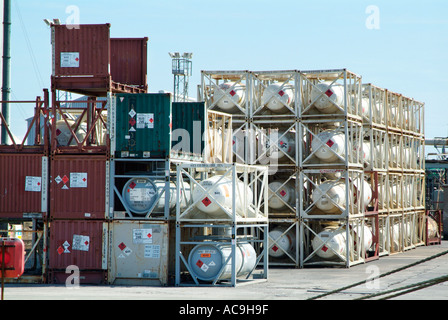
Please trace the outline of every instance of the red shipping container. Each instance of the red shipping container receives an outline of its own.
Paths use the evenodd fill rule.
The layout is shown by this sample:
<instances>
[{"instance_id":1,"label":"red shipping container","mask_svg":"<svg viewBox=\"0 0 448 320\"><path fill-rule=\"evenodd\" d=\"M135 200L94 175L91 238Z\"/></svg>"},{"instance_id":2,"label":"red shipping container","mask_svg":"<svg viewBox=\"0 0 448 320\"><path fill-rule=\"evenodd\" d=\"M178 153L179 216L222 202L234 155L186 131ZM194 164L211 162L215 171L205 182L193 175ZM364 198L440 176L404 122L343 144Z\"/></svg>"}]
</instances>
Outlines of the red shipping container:
<instances>
[{"instance_id":1,"label":"red shipping container","mask_svg":"<svg viewBox=\"0 0 448 320\"><path fill-rule=\"evenodd\" d=\"M57 283L65 282L65 279L70 276L71 272L66 272L68 267L71 271L74 267L78 269L81 277L81 283L103 283L107 272L107 251L108 223L104 221L61 220L50 221L49 233L50 237L48 252L49 260L50 282Z\"/></svg>"},{"instance_id":2,"label":"red shipping container","mask_svg":"<svg viewBox=\"0 0 448 320\"><path fill-rule=\"evenodd\" d=\"M105 219L106 215L105 205L106 197L106 174L107 156L93 155L62 155L54 156L50 161L50 217L53 219Z\"/></svg>"},{"instance_id":3,"label":"red shipping container","mask_svg":"<svg viewBox=\"0 0 448 320\"><path fill-rule=\"evenodd\" d=\"M48 158L42 154L24 153L0 153L0 218L23 218L32 217L41 218L46 217L48 196Z\"/></svg>"},{"instance_id":4,"label":"red shipping container","mask_svg":"<svg viewBox=\"0 0 448 320\"><path fill-rule=\"evenodd\" d=\"M139 39L120 39L114 40L110 39L110 24L81 24L78 29L65 25L52 25L52 32L53 58L52 90L65 90L93 96L104 96L109 92L119 92L142 93L147 91L147 38Z\"/></svg>"},{"instance_id":5,"label":"red shipping container","mask_svg":"<svg viewBox=\"0 0 448 320\"><path fill-rule=\"evenodd\" d=\"M119 83L136 86L146 91L147 87L147 44L148 38L110 38L111 62L111 72L112 80Z\"/></svg>"}]
</instances>

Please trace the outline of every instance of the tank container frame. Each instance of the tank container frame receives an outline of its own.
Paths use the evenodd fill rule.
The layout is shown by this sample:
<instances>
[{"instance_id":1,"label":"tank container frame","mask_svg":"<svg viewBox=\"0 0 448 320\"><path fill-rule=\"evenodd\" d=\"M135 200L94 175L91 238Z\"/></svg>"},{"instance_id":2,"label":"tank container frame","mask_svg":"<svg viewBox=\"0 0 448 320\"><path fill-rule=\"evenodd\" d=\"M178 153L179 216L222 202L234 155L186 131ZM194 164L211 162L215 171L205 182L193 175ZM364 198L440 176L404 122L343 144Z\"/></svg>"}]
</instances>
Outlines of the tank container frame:
<instances>
[{"instance_id":1,"label":"tank container frame","mask_svg":"<svg viewBox=\"0 0 448 320\"><path fill-rule=\"evenodd\" d=\"M317 220L311 219L304 219L300 225L301 229L300 251L300 267L303 268L309 266L329 266L350 267L359 264L368 262L379 258L379 234L378 215L374 214L367 217L361 217L349 218L338 220L329 220L321 219ZM345 238L343 243L345 252L338 252L328 244L331 241L338 235L338 232L342 232ZM373 252L364 246L365 239L364 228L369 228L372 233L372 241L371 248L373 248ZM333 233L329 236L324 234L319 235L324 229L324 227L333 225ZM335 256L330 259L318 256L319 250L323 250L325 253L330 252ZM312 240L319 241L315 248L312 247Z\"/></svg>"},{"instance_id":2,"label":"tank container frame","mask_svg":"<svg viewBox=\"0 0 448 320\"><path fill-rule=\"evenodd\" d=\"M316 118L318 119L348 117L358 121L362 121L362 109L361 104L362 82L360 76L346 69L335 69L331 70L300 70L301 80L301 107L300 118ZM316 86L323 81L330 85L330 88L334 86L340 86L343 91L342 105L338 105L331 101L330 97L334 94L330 91L322 91ZM320 111L314 105L319 99L323 99L329 102L336 107L336 111L327 114ZM319 93L313 98L311 93L313 88Z\"/></svg>"},{"instance_id":3,"label":"tank container frame","mask_svg":"<svg viewBox=\"0 0 448 320\"><path fill-rule=\"evenodd\" d=\"M269 247L268 251L269 259L269 267L276 266L289 266L297 268L300 266L300 220L297 218L269 218ZM284 239L285 236L293 245L292 250L288 251L284 249L281 243ZM274 257L269 254L271 249L282 254L280 257ZM276 238L271 232L277 230L275 229L280 228Z\"/></svg>"},{"instance_id":4,"label":"tank container frame","mask_svg":"<svg viewBox=\"0 0 448 320\"><path fill-rule=\"evenodd\" d=\"M170 207L171 200L166 195L176 191L171 187L171 183L177 183L176 172L176 164L183 162L178 160L148 159L124 159L116 158L110 160L107 180L109 196L106 203L107 215L110 219L139 220L174 220L175 210ZM165 186L160 189L156 199L145 213L135 213L122 196L122 189L129 180L138 178L155 180L164 182ZM163 196L165 200L163 212L157 210L156 206Z\"/></svg>"},{"instance_id":5,"label":"tank container frame","mask_svg":"<svg viewBox=\"0 0 448 320\"><path fill-rule=\"evenodd\" d=\"M299 123L294 119L278 119L277 121L269 120L254 120L249 122L249 141L255 141L257 146L251 145L249 147L249 155L252 155L251 162L263 165L268 165L270 171L284 167L298 166L299 160L300 141L299 140ZM282 159L270 156L273 153L278 153ZM294 148L295 152L288 152L287 148ZM292 141L293 145L291 147L291 143L287 143L288 139Z\"/></svg>"},{"instance_id":6,"label":"tank container frame","mask_svg":"<svg viewBox=\"0 0 448 320\"><path fill-rule=\"evenodd\" d=\"M233 162L233 132L232 115L227 113L219 112L211 110L207 110L208 121L206 123L206 140L204 154L204 163L229 163Z\"/></svg>"},{"instance_id":7,"label":"tank container frame","mask_svg":"<svg viewBox=\"0 0 448 320\"><path fill-rule=\"evenodd\" d=\"M51 119L50 123L51 137L51 154L74 154L87 153L108 154L110 147L110 143L107 120L109 100L97 100L94 96L85 101L61 101L57 99L56 91L52 91ZM75 107L80 104L87 104L87 107ZM59 138L60 134L64 134L64 138ZM81 124L85 121L85 129ZM61 127L57 127L58 120ZM78 138L77 133L81 134Z\"/></svg>"},{"instance_id":8,"label":"tank container frame","mask_svg":"<svg viewBox=\"0 0 448 320\"><path fill-rule=\"evenodd\" d=\"M341 120L339 119L315 120L302 119L299 128L299 136L304 138L304 148L301 148L299 153L299 166L302 168L338 168L364 168L364 163L362 148L361 148L364 136L362 122L357 121L353 121L349 119ZM330 133L335 132L344 136L344 144L342 154L339 154L331 148L335 142L331 135L329 139L322 140L318 136L321 132L323 136L326 132ZM332 155L335 159L328 162L319 159L316 154L319 150L312 150L312 141L316 139L320 143L319 147L323 147L327 153Z\"/></svg>"},{"instance_id":9,"label":"tank container frame","mask_svg":"<svg viewBox=\"0 0 448 320\"><path fill-rule=\"evenodd\" d=\"M192 195L197 187L201 192L201 196L195 201L191 200L185 209L181 209L179 197L176 206L176 221L181 222L231 222L235 223L264 222L268 221L268 212L266 207L262 207L263 199L267 199L268 195L268 168L264 166L247 165L234 163L230 164L198 164L186 163L177 163L177 179L176 186L178 195L185 191L185 185L182 181L187 181L191 190ZM212 193L216 188L219 182L226 178L230 179L232 186L232 190L229 195L232 202L231 208L225 207L218 201L214 198ZM196 208L196 204L200 201L206 198L210 200L215 201L222 211L222 216L216 218L204 215ZM244 185L244 190L250 188L254 194L251 200L247 193L241 194L240 203L242 212L238 213L236 208L237 194L237 190L236 186L239 181ZM220 172L221 177L216 183L206 188L202 187L200 182L210 176Z\"/></svg>"},{"instance_id":10,"label":"tank container frame","mask_svg":"<svg viewBox=\"0 0 448 320\"><path fill-rule=\"evenodd\" d=\"M386 89L381 88L374 85L370 83L366 84L362 84L362 98L363 107L365 107L364 103L367 103L368 107L368 116L363 118L364 123L378 129L386 130L387 126L387 119L386 96Z\"/></svg>"},{"instance_id":11,"label":"tank container frame","mask_svg":"<svg viewBox=\"0 0 448 320\"><path fill-rule=\"evenodd\" d=\"M355 181L363 182L365 178L365 174L363 170L357 170L351 169L347 170L341 169L301 169L300 176L299 185L304 186L303 190L300 194L299 199L300 203L299 207L300 213L300 217L304 219L341 219L347 217L360 217L364 216L368 204L364 204L364 200L362 196L364 192L364 183L356 185ZM334 183L340 183L345 186L345 190L344 197L345 202L348 206L343 207L337 203L328 196L330 190L320 187L321 183L326 181ZM331 213L325 212L318 208L316 204L323 196L339 210L339 213ZM322 193L318 199L312 199L312 194L318 188ZM357 201L353 201L352 195L356 195ZM372 187L373 181L367 183ZM372 188L372 194L374 188Z\"/></svg>"},{"instance_id":12,"label":"tank container frame","mask_svg":"<svg viewBox=\"0 0 448 320\"><path fill-rule=\"evenodd\" d=\"M254 91L252 107L249 113L249 117L254 120L263 120L278 121L282 119L298 118L300 111L300 74L298 70L283 70L279 71L253 71L253 85ZM272 101L284 108L278 112L273 112L267 107L267 103ZM289 103L282 100L282 99L285 94L289 96L288 91L292 93L291 102ZM267 90L270 85L275 85L275 84L279 85L278 91Z\"/></svg>"},{"instance_id":13,"label":"tank container frame","mask_svg":"<svg viewBox=\"0 0 448 320\"><path fill-rule=\"evenodd\" d=\"M201 73L201 84L200 91L201 95L201 100L204 101L207 109L228 113L232 113L233 119L238 119L243 120L249 116L249 111L252 109L251 104L253 100L253 73L247 70L233 71L203 71ZM230 112L219 107L217 104L222 98L227 98L235 104L235 109ZM237 92L233 89L240 85L244 86L244 101L240 102L234 100L235 92ZM229 83L229 88L220 88L220 85L225 83ZM219 99L215 101L214 96L217 92L220 94Z\"/></svg>"},{"instance_id":14,"label":"tank container frame","mask_svg":"<svg viewBox=\"0 0 448 320\"><path fill-rule=\"evenodd\" d=\"M250 282L265 282L268 278L268 257L267 253L268 243L268 223L214 223L210 224L204 223L200 224L176 221L176 239L175 286L220 287L235 287L238 285ZM203 244L210 245L230 245L230 253L220 269L213 278L207 281L199 279L188 263L188 256L194 246ZM253 269L249 271L247 275L238 276L236 266L236 253L238 249L238 244L249 242L254 248L257 253L257 258ZM230 265L230 279L224 279L220 278L228 265ZM211 235L197 235L198 230L207 230L203 233L211 232ZM217 235L213 235L215 229ZM231 230L230 234L227 230Z\"/></svg>"}]
</instances>

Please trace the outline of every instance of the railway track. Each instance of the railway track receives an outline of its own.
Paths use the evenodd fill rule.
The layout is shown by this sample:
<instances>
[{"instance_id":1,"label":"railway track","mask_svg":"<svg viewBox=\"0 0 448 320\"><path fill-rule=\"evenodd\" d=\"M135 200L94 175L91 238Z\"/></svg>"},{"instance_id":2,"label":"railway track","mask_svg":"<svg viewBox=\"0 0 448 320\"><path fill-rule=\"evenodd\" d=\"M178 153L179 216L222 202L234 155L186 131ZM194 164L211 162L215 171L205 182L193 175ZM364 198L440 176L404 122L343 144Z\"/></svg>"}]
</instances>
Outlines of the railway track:
<instances>
[{"instance_id":1,"label":"railway track","mask_svg":"<svg viewBox=\"0 0 448 320\"><path fill-rule=\"evenodd\" d=\"M448 281L448 271L447 274L427 280L421 281L391 289L381 291L373 293L365 294L359 297L352 299L355 300L365 300L370 299L385 300L408 294L420 290L439 284L443 283ZM368 279L332 290L309 298L306 300L316 300L324 298L336 299L337 295L350 293L350 290L365 285L373 279ZM399 273L429 261L439 258L444 255L448 254L448 250L447 250L431 256L417 261L399 268L394 269L385 273L378 275L377 279L387 277L393 275L397 276Z\"/></svg>"}]
</instances>

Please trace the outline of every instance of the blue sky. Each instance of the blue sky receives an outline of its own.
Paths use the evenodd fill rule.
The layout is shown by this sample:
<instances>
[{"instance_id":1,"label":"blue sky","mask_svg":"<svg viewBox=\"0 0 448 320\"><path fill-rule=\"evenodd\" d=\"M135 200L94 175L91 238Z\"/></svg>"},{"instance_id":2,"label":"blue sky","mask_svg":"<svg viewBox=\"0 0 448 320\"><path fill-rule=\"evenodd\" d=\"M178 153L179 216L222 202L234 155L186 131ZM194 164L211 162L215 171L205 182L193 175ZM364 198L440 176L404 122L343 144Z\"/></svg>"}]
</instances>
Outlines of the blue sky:
<instances>
[{"instance_id":1,"label":"blue sky","mask_svg":"<svg viewBox=\"0 0 448 320\"><path fill-rule=\"evenodd\" d=\"M148 79L150 91L167 90L172 91L173 81L169 51L193 52L193 75L190 81L190 95L196 98L196 87L200 82L200 70L252 70L327 69L346 68L362 76L363 82L368 82L426 103L425 122L425 133L427 138L448 136L448 81L446 77L448 69L448 0L411 1L355 0L327 0L313 1L291 0L276 1L258 0L229 0L225 1L201 0L136 0L132 1L100 0L49 0L45 1L27 0L12 0L12 100L33 99L42 93L42 88L50 88L51 62L50 28L44 24L43 19L59 18L64 23L71 18L72 12L65 12L72 4L78 7L80 23L111 23L111 37L148 37ZM370 4L378 9L379 29L369 29L365 24L373 12L365 12ZM25 107L19 106L10 112L15 124L22 123L29 114ZM20 136L20 128L15 134Z\"/></svg>"}]
</instances>

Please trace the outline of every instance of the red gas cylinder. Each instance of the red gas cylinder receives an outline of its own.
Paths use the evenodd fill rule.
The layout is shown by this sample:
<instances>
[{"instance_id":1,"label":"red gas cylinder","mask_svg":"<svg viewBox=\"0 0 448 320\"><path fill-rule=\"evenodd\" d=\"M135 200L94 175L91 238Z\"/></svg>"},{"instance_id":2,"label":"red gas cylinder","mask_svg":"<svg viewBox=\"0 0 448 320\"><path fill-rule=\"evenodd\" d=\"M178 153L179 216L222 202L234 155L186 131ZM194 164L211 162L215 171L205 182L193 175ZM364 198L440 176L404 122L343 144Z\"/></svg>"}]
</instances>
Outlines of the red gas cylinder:
<instances>
[{"instance_id":1,"label":"red gas cylinder","mask_svg":"<svg viewBox=\"0 0 448 320\"><path fill-rule=\"evenodd\" d=\"M4 270L3 277L6 278L15 278L19 277L23 274L25 265L25 251L24 244L22 240L17 238L4 238L0 238L0 279L2 275L1 271L3 267L3 263L2 261L4 256ZM5 254L3 256L3 249Z\"/></svg>"}]
</instances>

